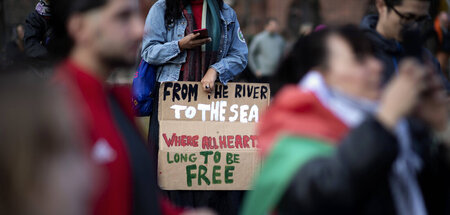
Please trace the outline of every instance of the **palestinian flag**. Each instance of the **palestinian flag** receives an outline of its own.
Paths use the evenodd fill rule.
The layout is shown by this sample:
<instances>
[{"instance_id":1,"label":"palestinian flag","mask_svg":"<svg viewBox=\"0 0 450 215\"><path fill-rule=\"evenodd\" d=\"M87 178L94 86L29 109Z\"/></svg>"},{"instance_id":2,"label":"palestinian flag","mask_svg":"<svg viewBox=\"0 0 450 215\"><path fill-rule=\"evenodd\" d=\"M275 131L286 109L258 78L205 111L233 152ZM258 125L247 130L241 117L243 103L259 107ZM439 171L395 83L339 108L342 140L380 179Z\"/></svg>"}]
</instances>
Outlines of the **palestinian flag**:
<instances>
[{"instance_id":1,"label":"palestinian flag","mask_svg":"<svg viewBox=\"0 0 450 215\"><path fill-rule=\"evenodd\" d=\"M276 213L276 208L284 194L296 172L306 163L312 159L321 156L327 156L334 152L335 147L348 132L349 130L348 126L337 117L325 106L321 102L317 95L312 91L302 90L297 86L291 86L284 89L277 97L272 105L264 115L258 128L260 146L265 159L259 176L255 182L252 190L247 194L242 211L242 215L258 215Z\"/></svg>"}]
</instances>

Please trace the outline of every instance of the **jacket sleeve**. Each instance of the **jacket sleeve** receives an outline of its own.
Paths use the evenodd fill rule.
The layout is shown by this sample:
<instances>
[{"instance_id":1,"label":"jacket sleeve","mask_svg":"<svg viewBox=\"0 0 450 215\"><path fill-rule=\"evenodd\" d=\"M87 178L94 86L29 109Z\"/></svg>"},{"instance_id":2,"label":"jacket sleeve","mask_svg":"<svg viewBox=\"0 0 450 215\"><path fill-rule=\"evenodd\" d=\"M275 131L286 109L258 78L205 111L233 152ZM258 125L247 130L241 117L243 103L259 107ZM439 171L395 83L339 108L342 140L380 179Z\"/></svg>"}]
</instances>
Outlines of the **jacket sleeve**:
<instances>
[{"instance_id":1,"label":"jacket sleeve","mask_svg":"<svg viewBox=\"0 0 450 215\"><path fill-rule=\"evenodd\" d=\"M260 71L260 68L258 64L257 66L257 57L256 57L258 54L259 42L260 44L259 38L257 35L251 43L249 51L249 56L248 63L249 61L249 66L253 73L256 74L257 71Z\"/></svg>"},{"instance_id":2,"label":"jacket sleeve","mask_svg":"<svg viewBox=\"0 0 450 215\"><path fill-rule=\"evenodd\" d=\"M215 69L219 74L219 80L225 84L243 71L247 65L248 59L248 48L240 28L240 26L235 13L233 10L233 19L235 23L230 43L230 46L224 58L223 58L218 62L210 66Z\"/></svg>"},{"instance_id":3,"label":"jacket sleeve","mask_svg":"<svg viewBox=\"0 0 450 215\"><path fill-rule=\"evenodd\" d=\"M343 212L342 214L350 214L355 213L352 209L356 208L358 199L364 198L364 194L385 178L389 172L398 152L396 138L388 131L374 118L369 118L357 128L353 129L331 157L318 158L310 161L299 169L286 192L279 206L279 211L283 214L333 214L337 211Z\"/></svg>"},{"instance_id":4,"label":"jacket sleeve","mask_svg":"<svg viewBox=\"0 0 450 215\"><path fill-rule=\"evenodd\" d=\"M183 63L185 59L180 56L181 51L178 44L178 41L166 41L167 28L166 27L164 15L165 12L161 2L157 2L150 10L148 15L146 19L144 36L143 39L143 44L141 56L148 63L154 65L161 65L170 62L179 64Z\"/></svg>"},{"instance_id":5,"label":"jacket sleeve","mask_svg":"<svg viewBox=\"0 0 450 215\"><path fill-rule=\"evenodd\" d=\"M25 52L28 57L35 58L45 58L48 54L46 47L41 43L46 33L45 20L34 10L27 18L25 22L24 44L25 48Z\"/></svg>"}]
</instances>

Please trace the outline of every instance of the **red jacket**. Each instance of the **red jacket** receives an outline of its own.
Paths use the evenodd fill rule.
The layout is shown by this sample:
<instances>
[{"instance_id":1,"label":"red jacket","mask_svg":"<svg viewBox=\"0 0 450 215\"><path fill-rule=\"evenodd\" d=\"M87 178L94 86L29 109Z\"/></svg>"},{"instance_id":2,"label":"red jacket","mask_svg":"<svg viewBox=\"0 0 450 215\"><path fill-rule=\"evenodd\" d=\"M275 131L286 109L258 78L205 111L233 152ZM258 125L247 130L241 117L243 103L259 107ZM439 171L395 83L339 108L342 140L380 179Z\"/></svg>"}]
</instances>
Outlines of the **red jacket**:
<instances>
[{"instance_id":1,"label":"red jacket","mask_svg":"<svg viewBox=\"0 0 450 215\"><path fill-rule=\"evenodd\" d=\"M110 87L69 60L68 60L57 68L55 81L61 85L70 98L71 104L80 116L80 121L85 130L88 135L89 141L88 149L93 162L99 165L101 172L101 181L99 189L99 194L95 197L94 204L93 214L98 215L123 215L132 214L133 208L133 186L132 173L129 154L127 150L125 135L121 132L119 126L114 119L113 112L107 97L112 95L119 104L122 111L134 125L134 114L131 102L131 92L128 86L122 86ZM160 210L164 214L178 214L183 211L173 207L165 200L160 203L160 208L155 208L155 212Z\"/></svg>"}]
</instances>

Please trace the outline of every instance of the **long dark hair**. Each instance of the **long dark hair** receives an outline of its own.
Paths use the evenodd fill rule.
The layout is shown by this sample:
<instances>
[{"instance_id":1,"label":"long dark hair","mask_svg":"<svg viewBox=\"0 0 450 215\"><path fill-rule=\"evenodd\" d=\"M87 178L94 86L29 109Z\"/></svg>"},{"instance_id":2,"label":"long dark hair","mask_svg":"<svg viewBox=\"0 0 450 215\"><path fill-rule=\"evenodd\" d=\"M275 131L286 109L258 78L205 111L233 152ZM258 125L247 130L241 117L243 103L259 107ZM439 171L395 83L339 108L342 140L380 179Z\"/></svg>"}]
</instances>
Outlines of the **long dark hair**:
<instances>
[{"instance_id":1,"label":"long dark hair","mask_svg":"<svg viewBox=\"0 0 450 215\"><path fill-rule=\"evenodd\" d=\"M166 0L165 19L166 26L167 25L169 25L174 23L174 22L182 17L182 10L189 4L191 0ZM216 0L222 11L223 7L223 3L224 4L223 0ZM206 1L208 0L203 0Z\"/></svg>"}]
</instances>

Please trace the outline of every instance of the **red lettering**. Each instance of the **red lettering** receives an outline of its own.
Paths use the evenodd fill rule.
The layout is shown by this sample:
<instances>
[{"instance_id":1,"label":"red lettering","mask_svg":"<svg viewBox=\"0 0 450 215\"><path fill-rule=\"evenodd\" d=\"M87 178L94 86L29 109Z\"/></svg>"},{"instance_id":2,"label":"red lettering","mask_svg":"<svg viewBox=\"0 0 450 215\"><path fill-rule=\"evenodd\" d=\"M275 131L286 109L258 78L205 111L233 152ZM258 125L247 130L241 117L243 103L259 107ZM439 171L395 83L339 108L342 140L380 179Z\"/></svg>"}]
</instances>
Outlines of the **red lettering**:
<instances>
[{"instance_id":1,"label":"red lettering","mask_svg":"<svg viewBox=\"0 0 450 215\"><path fill-rule=\"evenodd\" d=\"M194 147L198 147L198 142L199 136L197 135L193 137L193 145Z\"/></svg>"},{"instance_id":2,"label":"red lettering","mask_svg":"<svg viewBox=\"0 0 450 215\"><path fill-rule=\"evenodd\" d=\"M250 148L250 147L248 143L250 141L250 137L248 135L244 135L243 138L243 144L245 148Z\"/></svg>"},{"instance_id":3,"label":"red lettering","mask_svg":"<svg viewBox=\"0 0 450 215\"><path fill-rule=\"evenodd\" d=\"M226 141L226 136L219 136L219 140L220 148L222 149L227 148Z\"/></svg>"},{"instance_id":4,"label":"red lettering","mask_svg":"<svg viewBox=\"0 0 450 215\"><path fill-rule=\"evenodd\" d=\"M179 138L180 137L176 136L172 138L174 138L174 146L179 146Z\"/></svg>"},{"instance_id":5,"label":"red lettering","mask_svg":"<svg viewBox=\"0 0 450 215\"><path fill-rule=\"evenodd\" d=\"M216 149L219 149L219 145L218 145L215 137L212 138L213 145L214 147L212 148Z\"/></svg>"},{"instance_id":6,"label":"red lettering","mask_svg":"<svg viewBox=\"0 0 450 215\"><path fill-rule=\"evenodd\" d=\"M243 148L242 142L242 138L241 135L236 135L235 140L236 149L237 148Z\"/></svg>"},{"instance_id":7,"label":"red lettering","mask_svg":"<svg viewBox=\"0 0 450 215\"><path fill-rule=\"evenodd\" d=\"M193 136L187 136L187 145L189 146L193 146L192 137Z\"/></svg>"},{"instance_id":8,"label":"red lettering","mask_svg":"<svg viewBox=\"0 0 450 215\"><path fill-rule=\"evenodd\" d=\"M229 149L234 148L236 147L234 146L233 143L234 136L227 136L228 148L231 148Z\"/></svg>"},{"instance_id":9,"label":"red lettering","mask_svg":"<svg viewBox=\"0 0 450 215\"><path fill-rule=\"evenodd\" d=\"M183 135L179 136L175 133L172 134L171 138L169 138L168 139L167 134L163 133L162 135L167 146L170 147L175 147L179 146L186 147L190 146L193 147L198 147L199 145L198 140L199 142L199 137L198 135L194 136ZM211 145L211 140L208 141L208 139L206 136L207 140L205 141L204 139L204 144L203 149L209 149L211 148L210 143Z\"/></svg>"},{"instance_id":10,"label":"red lettering","mask_svg":"<svg viewBox=\"0 0 450 215\"><path fill-rule=\"evenodd\" d=\"M182 135L181 138L181 144L183 147L187 146L187 139L186 135Z\"/></svg>"},{"instance_id":11,"label":"red lettering","mask_svg":"<svg viewBox=\"0 0 450 215\"><path fill-rule=\"evenodd\" d=\"M209 141L209 138L206 136L205 135L202 139L202 148L205 149L209 149L209 143L210 145Z\"/></svg>"},{"instance_id":12,"label":"red lettering","mask_svg":"<svg viewBox=\"0 0 450 215\"><path fill-rule=\"evenodd\" d=\"M252 136L244 135L230 135L224 136L214 137L208 137L206 136L202 137L202 149L208 150L215 149L230 149L237 148L237 149L252 148L250 147L257 148L258 139L256 135L250 135ZM179 136L175 133L169 138L166 133L163 133L162 136L165 142L168 147L174 147L178 146L187 147L189 146L194 147L199 147L199 135L192 136L184 135ZM251 146L249 145L251 140Z\"/></svg>"},{"instance_id":13,"label":"red lettering","mask_svg":"<svg viewBox=\"0 0 450 215\"><path fill-rule=\"evenodd\" d=\"M253 135L251 135L252 145L253 149L254 148L258 147L255 145L257 145L256 140L257 142L257 136Z\"/></svg>"},{"instance_id":14,"label":"red lettering","mask_svg":"<svg viewBox=\"0 0 450 215\"><path fill-rule=\"evenodd\" d=\"M165 133L163 133L163 137L168 147L172 147L173 146L174 138L176 135L177 134L173 133L172 138L168 139Z\"/></svg>"}]
</instances>

